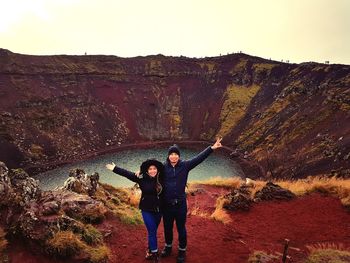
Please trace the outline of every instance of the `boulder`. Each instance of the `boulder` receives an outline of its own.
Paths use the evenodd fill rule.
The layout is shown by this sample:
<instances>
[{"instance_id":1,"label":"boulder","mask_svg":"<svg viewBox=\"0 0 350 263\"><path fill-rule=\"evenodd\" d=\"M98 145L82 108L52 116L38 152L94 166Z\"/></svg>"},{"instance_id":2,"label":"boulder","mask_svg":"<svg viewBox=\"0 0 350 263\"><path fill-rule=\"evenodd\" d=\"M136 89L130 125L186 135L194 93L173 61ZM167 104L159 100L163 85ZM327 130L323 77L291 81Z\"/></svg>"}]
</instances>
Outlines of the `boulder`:
<instances>
[{"instance_id":1,"label":"boulder","mask_svg":"<svg viewBox=\"0 0 350 263\"><path fill-rule=\"evenodd\" d=\"M268 182L261 190L256 192L254 199L255 201L266 200L289 200L294 198L295 194L288 190L283 188L278 185L271 182Z\"/></svg>"},{"instance_id":2,"label":"boulder","mask_svg":"<svg viewBox=\"0 0 350 263\"><path fill-rule=\"evenodd\" d=\"M9 197L10 193L12 190L11 182L9 177L8 174L8 169L6 165L2 162L0 160L0 204L6 203L5 202L7 197Z\"/></svg>"},{"instance_id":3,"label":"boulder","mask_svg":"<svg viewBox=\"0 0 350 263\"><path fill-rule=\"evenodd\" d=\"M4 176L5 178L8 174L8 169L6 165L4 165L6 164L0 161L0 181Z\"/></svg>"},{"instance_id":4,"label":"boulder","mask_svg":"<svg viewBox=\"0 0 350 263\"><path fill-rule=\"evenodd\" d=\"M15 205L24 206L28 204L32 200L37 198L41 193L38 180L32 178L22 169L13 169L9 170L3 162L0 162L0 204Z\"/></svg>"},{"instance_id":5,"label":"boulder","mask_svg":"<svg viewBox=\"0 0 350 263\"><path fill-rule=\"evenodd\" d=\"M241 210L245 211L249 210L253 202L250 196L251 194L251 187L247 185L242 185L239 189L235 189L230 193L223 197L229 201L223 205L223 208L234 211Z\"/></svg>"},{"instance_id":6,"label":"boulder","mask_svg":"<svg viewBox=\"0 0 350 263\"><path fill-rule=\"evenodd\" d=\"M59 212L60 208L60 202L56 201L51 201L47 202L42 205L42 212L41 210L42 215L46 216L51 215L57 214Z\"/></svg>"},{"instance_id":7,"label":"boulder","mask_svg":"<svg viewBox=\"0 0 350 263\"><path fill-rule=\"evenodd\" d=\"M49 252L49 248L48 241L63 231L71 232L74 235L90 238L91 234L91 229L84 223L99 223L104 219L108 209L103 202L89 196L94 194L97 188L99 176L98 173L88 176L81 169L77 169L71 172L70 177L74 184L66 183L67 190L63 188L49 191L41 191L39 187L38 181L32 178L23 169L13 169L9 171L5 164L0 162L0 211L9 235L15 235L23 239L29 247L32 245L41 247L44 251ZM71 191L78 183L81 187L82 193ZM86 242L86 246L90 245Z\"/></svg>"},{"instance_id":8,"label":"boulder","mask_svg":"<svg viewBox=\"0 0 350 263\"><path fill-rule=\"evenodd\" d=\"M61 203L61 207L65 214L73 218L81 220L85 222L92 223L96 223L102 221L107 211L107 209L102 202L96 200L87 195L83 194L79 194L69 191L63 191L60 197Z\"/></svg>"},{"instance_id":9,"label":"boulder","mask_svg":"<svg viewBox=\"0 0 350 263\"><path fill-rule=\"evenodd\" d=\"M41 189L39 187L39 181L31 177L22 169L11 169L9 172L9 178L11 182L12 190L14 192L16 203L20 205L20 206L24 206L28 204L31 200L34 200L39 197L41 193Z\"/></svg>"},{"instance_id":10,"label":"boulder","mask_svg":"<svg viewBox=\"0 0 350 263\"><path fill-rule=\"evenodd\" d=\"M93 196L97 190L99 178L99 174L96 172L95 173L91 175L87 175L84 170L80 169L74 169L69 172L69 177L64 183L63 189L70 190L74 192L84 194L88 194L89 196Z\"/></svg>"},{"instance_id":11,"label":"boulder","mask_svg":"<svg viewBox=\"0 0 350 263\"><path fill-rule=\"evenodd\" d=\"M75 231L76 227L83 225L79 220L86 222L96 222L103 219L107 209L102 202L96 200L86 195L79 194L68 190L58 189L60 190L48 191L43 192L42 196L36 200L33 200L26 206L15 224L15 230L24 237L39 243L44 242L58 231L69 230Z\"/></svg>"}]
</instances>

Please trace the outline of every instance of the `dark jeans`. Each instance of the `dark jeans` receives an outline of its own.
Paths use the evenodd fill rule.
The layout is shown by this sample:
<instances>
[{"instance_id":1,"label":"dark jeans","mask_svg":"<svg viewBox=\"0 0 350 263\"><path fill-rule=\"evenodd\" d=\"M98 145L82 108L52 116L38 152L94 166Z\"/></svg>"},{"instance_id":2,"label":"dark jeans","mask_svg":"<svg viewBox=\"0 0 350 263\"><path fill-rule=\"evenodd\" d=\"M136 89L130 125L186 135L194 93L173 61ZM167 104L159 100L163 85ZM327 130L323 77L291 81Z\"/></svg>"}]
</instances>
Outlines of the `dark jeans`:
<instances>
[{"instance_id":1,"label":"dark jeans","mask_svg":"<svg viewBox=\"0 0 350 263\"><path fill-rule=\"evenodd\" d=\"M164 230L166 246L172 246L173 238L173 225L175 221L177 227L179 244L179 250L185 250L187 245L187 236L185 224L186 224L187 208L187 204L185 199L183 201L175 205L171 205L169 204L164 207L163 212L163 216Z\"/></svg>"},{"instance_id":2,"label":"dark jeans","mask_svg":"<svg viewBox=\"0 0 350 263\"><path fill-rule=\"evenodd\" d=\"M159 225L161 218L161 213L159 212L155 212L143 211L142 209L141 213L142 213L143 220L146 226L148 233L148 246L151 252L155 252L158 251L157 240L157 229Z\"/></svg>"}]
</instances>

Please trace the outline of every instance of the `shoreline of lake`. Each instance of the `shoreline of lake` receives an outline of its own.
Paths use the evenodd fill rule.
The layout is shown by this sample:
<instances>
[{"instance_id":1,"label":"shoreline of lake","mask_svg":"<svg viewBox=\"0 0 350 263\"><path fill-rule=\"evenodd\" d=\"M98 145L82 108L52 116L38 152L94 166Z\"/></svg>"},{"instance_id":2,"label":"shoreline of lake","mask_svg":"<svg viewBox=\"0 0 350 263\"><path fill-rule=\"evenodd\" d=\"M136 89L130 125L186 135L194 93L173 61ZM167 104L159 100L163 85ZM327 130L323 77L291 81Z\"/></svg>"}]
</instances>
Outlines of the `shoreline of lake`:
<instances>
[{"instance_id":1,"label":"shoreline of lake","mask_svg":"<svg viewBox=\"0 0 350 263\"><path fill-rule=\"evenodd\" d=\"M126 179L121 180L111 176L112 172L105 170L105 164L113 161L119 166L132 171L136 171L139 169L139 165L146 159L151 158L155 158L163 162L166 158L168 147L161 147L158 143L157 147L146 147L144 150L139 148L135 149L128 148L123 151L102 154L91 158L70 163L48 171L35 175L34 178L39 179L43 185L44 184L43 188L48 188L44 185L49 185L51 189L58 186L62 185L64 181L68 178L69 170L76 168L84 169L87 174L91 174L97 172L100 174L101 182L108 183L117 186L131 186L133 183L126 183ZM218 151L215 151L211 156L199 166L198 171L191 171L192 176L190 175L189 180L204 180L209 178L218 176L227 177L235 176L244 177L244 173L239 164ZM184 144L180 144L182 159L190 159L204 149L203 145L198 149L200 147L185 147ZM208 166L204 170L204 166Z\"/></svg>"},{"instance_id":2,"label":"shoreline of lake","mask_svg":"<svg viewBox=\"0 0 350 263\"><path fill-rule=\"evenodd\" d=\"M213 144L212 142L204 141L193 141L189 140L181 141L168 140L164 141L154 141L138 142L127 144L109 146L109 147L92 152L84 154L76 158L72 157L71 159L55 161L49 161L45 163L38 165L28 165L22 168L31 175L35 175L49 171L63 166L82 161L85 161L96 157L101 156L112 153L117 153L125 150L134 149L148 149L159 148L163 146L169 147L173 144L178 144L180 147L191 148L198 150L202 147L206 147ZM231 153L236 152L235 150L226 146L224 146L217 151L226 156L230 156ZM230 158L233 162L235 161ZM224 151L225 153L221 152Z\"/></svg>"}]
</instances>

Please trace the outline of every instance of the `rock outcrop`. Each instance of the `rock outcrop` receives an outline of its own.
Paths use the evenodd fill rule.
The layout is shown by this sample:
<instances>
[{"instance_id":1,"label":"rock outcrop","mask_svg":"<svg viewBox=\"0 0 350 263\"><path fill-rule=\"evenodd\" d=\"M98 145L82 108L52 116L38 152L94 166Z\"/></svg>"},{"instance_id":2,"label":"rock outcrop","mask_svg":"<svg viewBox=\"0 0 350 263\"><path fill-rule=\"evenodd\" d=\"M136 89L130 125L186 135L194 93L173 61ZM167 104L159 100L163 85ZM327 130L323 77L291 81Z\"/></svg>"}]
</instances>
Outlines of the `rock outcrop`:
<instances>
[{"instance_id":1,"label":"rock outcrop","mask_svg":"<svg viewBox=\"0 0 350 263\"><path fill-rule=\"evenodd\" d=\"M254 202L266 201L273 200L289 200L295 198L295 194L288 190L283 188L278 185L271 182L267 182L265 186L260 190L254 193L253 189L254 189L255 185L250 178L246 183L242 184L239 188L231 190L233 191L223 197L224 201L223 208L233 211L248 211L251 207Z\"/></svg>"},{"instance_id":2,"label":"rock outcrop","mask_svg":"<svg viewBox=\"0 0 350 263\"><path fill-rule=\"evenodd\" d=\"M253 202L251 198L251 188L250 186L242 185L239 189L235 189L230 193L229 194L224 196L225 199L228 200L223 206L225 209L234 211L238 210L247 211L249 210Z\"/></svg>"},{"instance_id":3,"label":"rock outcrop","mask_svg":"<svg viewBox=\"0 0 350 263\"><path fill-rule=\"evenodd\" d=\"M7 197L8 198L10 196L12 187L11 184L11 182L8 175L8 169L4 162L0 162L0 205L5 203Z\"/></svg>"},{"instance_id":4,"label":"rock outcrop","mask_svg":"<svg viewBox=\"0 0 350 263\"><path fill-rule=\"evenodd\" d=\"M93 196L97 189L98 185L99 177L99 175L96 171L95 173L91 175L87 175L82 169L74 169L70 171L69 177L64 183L63 189L70 190L74 192L79 193L87 194L91 196Z\"/></svg>"},{"instance_id":5,"label":"rock outcrop","mask_svg":"<svg viewBox=\"0 0 350 263\"><path fill-rule=\"evenodd\" d=\"M95 197L95 193L98 187L98 174L87 176L84 171L80 169L72 170L65 186L60 189L47 191L42 191L39 187L38 181L33 179L23 169L8 169L4 162L0 162L0 208L2 215L6 220L0 224L9 231L9 236L19 236L25 239L29 244L42 246L43 250L51 253L55 256L65 256L65 252L56 246L52 240L62 233L71 233L72 238L81 244L80 249L89 249L90 244L91 235L101 235L97 230L86 224L97 223L101 223L109 210L104 202ZM90 239L84 243L84 237ZM102 259L106 260L106 255L102 255ZM103 242L100 237L99 243ZM85 259L89 262L89 257Z\"/></svg>"},{"instance_id":6,"label":"rock outcrop","mask_svg":"<svg viewBox=\"0 0 350 263\"><path fill-rule=\"evenodd\" d=\"M296 197L295 194L288 190L283 188L278 185L271 182L267 182L267 183L261 190L256 192L254 198L257 201L279 200L288 200L292 199Z\"/></svg>"},{"instance_id":7,"label":"rock outcrop","mask_svg":"<svg viewBox=\"0 0 350 263\"><path fill-rule=\"evenodd\" d=\"M24 207L34 200L40 196L41 192L38 181L32 178L22 169L14 169L8 170L7 166L2 162L0 162L0 205L14 205Z\"/></svg>"}]
</instances>

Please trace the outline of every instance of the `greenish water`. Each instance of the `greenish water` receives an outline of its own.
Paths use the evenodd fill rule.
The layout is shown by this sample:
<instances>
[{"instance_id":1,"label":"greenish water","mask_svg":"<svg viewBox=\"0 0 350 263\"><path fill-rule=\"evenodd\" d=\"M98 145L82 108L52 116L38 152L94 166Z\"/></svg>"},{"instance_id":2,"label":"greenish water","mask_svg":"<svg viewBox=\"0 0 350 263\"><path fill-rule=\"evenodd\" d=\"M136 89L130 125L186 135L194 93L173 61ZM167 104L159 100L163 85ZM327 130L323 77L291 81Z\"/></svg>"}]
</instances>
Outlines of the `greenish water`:
<instances>
[{"instance_id":1,"label":"greenish water","mask_svg":"<svg viewBox=\"0 0 350 263\"><path fill-rule=\"evenodd\" d=\"M46 190L61 186L68 177L70 170L74 168L81 168L89 175L95 172L100 173L100 181L106 183L119 187L129 187L135 184L134 183L125 178L114 173L105 168L105 164L113 162L118 166L134 172L139 170L140 165L145 159L154 158L160 161L164 162L167 156L167 148L160 148L158 149L145 149L129 150L108 154L91 159L76 163L67 165L35 176L40 182L41 187ZM221 155L216 152L214 152L203 162L191 171L189 175L189 182L194 181L203 180L218 176L224 177L242 176L243 173L239 165ZM201 152L187 149L181 149L181 159L189 159Z\"/></svg>"}]
</instances>

